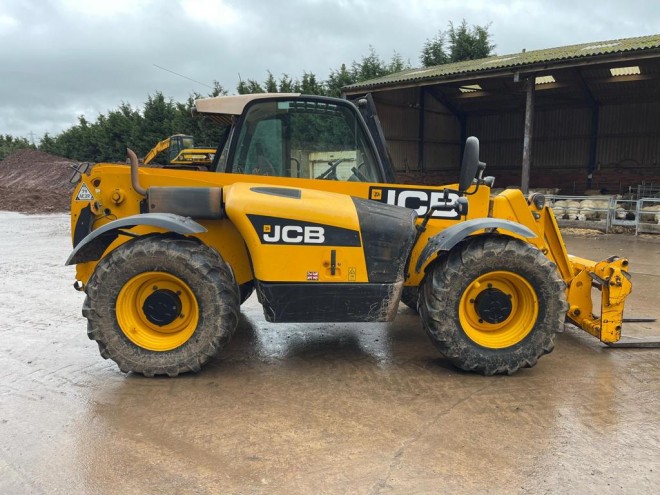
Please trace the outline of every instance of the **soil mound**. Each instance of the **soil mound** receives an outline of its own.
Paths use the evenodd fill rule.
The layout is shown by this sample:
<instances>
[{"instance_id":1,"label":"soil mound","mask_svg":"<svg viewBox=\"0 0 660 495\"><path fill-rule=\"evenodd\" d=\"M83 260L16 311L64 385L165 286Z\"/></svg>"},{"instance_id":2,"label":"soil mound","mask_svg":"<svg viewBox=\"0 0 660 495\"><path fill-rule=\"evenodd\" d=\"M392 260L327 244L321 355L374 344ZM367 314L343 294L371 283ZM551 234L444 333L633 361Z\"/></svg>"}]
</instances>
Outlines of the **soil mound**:
<instances>
[{"instance_id":1,"label":"soil mound","mask_svg":"<svg viewBox=\"0 0 660 495\"><path fill-rule=\"evenodd\" d=\"M0 161L0 210L6 210L27 213L60 212L69 211L70 197L74 186L68 182L73 172L69 167L80 162L34 150L18 150Z\"/></svg>"}]
</instances>

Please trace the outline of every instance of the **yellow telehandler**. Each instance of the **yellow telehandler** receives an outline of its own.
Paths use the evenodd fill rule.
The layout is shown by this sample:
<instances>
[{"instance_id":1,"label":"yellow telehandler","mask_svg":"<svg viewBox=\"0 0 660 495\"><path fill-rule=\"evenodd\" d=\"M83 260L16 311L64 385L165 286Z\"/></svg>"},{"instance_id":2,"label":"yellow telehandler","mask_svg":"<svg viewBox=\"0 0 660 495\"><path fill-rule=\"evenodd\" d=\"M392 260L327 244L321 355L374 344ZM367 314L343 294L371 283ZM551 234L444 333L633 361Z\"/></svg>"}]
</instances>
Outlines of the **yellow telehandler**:
<instances>
[{"instance_id":1,"label":"yellow telehandler","mask_svg":"<svg viewBox=\"0 0 660 495\"><path fill-rule=\"evenodd\" d=\"M442 354L458 367L487 375L509 373L535 365L540 357L553 349L555 335L568 320L608 344L620 339L624 302L632 287L626 259L614 257L598 262L568 256L553 214L540 193L527 198L518 190L507 190L491 198L492 177L484 177L477 138L467 138L458 183L434 187L397 184L371 96L356 101L295 94L261 94L198 99L196 110L226 127L209 171L141 168L133 151L128 151L132 165L101 164L77 170L71 208L73 250L66 264L76 265L76 288L87 293L82 312L88 321L88 336L97 342L102 356L114 360L122 371L154 375L197 371L228 342L237 324L240 304L255 290L269 322L382 322L394 320L400 300L417 309L426 332ZM599 314L595 314L591 287L600 289Z\"/></svg>"}]
</instances>

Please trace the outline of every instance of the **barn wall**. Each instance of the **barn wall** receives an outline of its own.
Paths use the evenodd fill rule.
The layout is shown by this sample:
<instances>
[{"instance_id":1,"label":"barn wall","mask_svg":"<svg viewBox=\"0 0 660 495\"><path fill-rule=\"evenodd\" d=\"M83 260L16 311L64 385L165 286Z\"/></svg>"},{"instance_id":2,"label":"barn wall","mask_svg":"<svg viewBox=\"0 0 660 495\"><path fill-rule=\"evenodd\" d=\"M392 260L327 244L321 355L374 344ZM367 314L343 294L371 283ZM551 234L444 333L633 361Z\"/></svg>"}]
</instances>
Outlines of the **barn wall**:
<instances>
[{"instance_id":1,"label":"barn wall","mask_svg":"<svg viewBox=\"0 0 660 495\"><path fill-rule=\"evenodd\" d=\"M444 106L426 92L425 99L425 126L424 163L420 163L419 151L420 133L419 125L420 91L418 87L378 93L377 108L400 181L438 184L455 181L458 174L460 158L460 125L458 119ZM605 105L600 107L596 164L591 183L592 188L606 189L610 192L622 192L643 182L660 183L660 102ZM588 187L587 176L591 138L592 110L583 104L575 107L537 107L535 114L530 187L559 187L566 194L581 193ZM480 139L482 160L487 163L487 174L496 176L498 186L502 187L520 184L524 126L524 109L514 112L467 115L467 135L475 135Z\"/></svg>"},{"instance_id":2,"label":"barn wall","mask_svg":"<svg viewBox=\"0 0 660 495\"><path fill-rule=\"evenodd\" d=\"M419 170L419 123L418 119L419 89L414 88L386 92L378 94L375 100L378 113L394 166L397 171Z\"/></svg>"},{"instance_id":3,"label":"barn wall","mask_svg":"<svg viewBox=\"0 0 660 495\"><path fill-rule=\"evenodd\" d=\"M419 114L420 104L420 92L418 88L390 91L378 94L375 102L396 171L418 171L450 170L456 168L460 157L460 125L457 118L446 108L429 94L425 94L424 107L425 129L423 159L421 164L419 154L420 132Z\"/></svg>"},{"instance_id":4,"label":"barn wall","mask_svg":"<svg viewBox=\"0 0 660 495\"><path fill-rule=\"evenodd\" d=\"M424 170L429 171L444 170L451 171L457 169L460 158L461 145L460 140L460 121L448 109L431 95L427 93L425 97L425 136L424 159Z\"/></svg>"},{"instance_id":5,"label":"barn wall","mask_svg":"<svg viewBox=\"0 0 660 495\"><path fill-rule=\"evenodd\" d=\"M586 170L588 164L591 121L591 109L579 108L539 109L535 114L532 149L532 169L577 169ZM468 122L468 134L476 136L480 139L482 160L486 162L490 170L519 170L522 162L523 137L524 133L524 111L519 112L469 117Z\"/></svg>"},{"instance_id":6,"label":"barn wall","mask_svg":"<svg viewBox=\"0 0 660 495\"><path fill-rule=\"evenodd\" d=\"M604 107L600 110L599 140L597 152L597 158L598 168L604 170L611 169L650 168L657 167L660 157L660 102L651 102L643 104L615 105Z\"/></svg>"}]
</instances>

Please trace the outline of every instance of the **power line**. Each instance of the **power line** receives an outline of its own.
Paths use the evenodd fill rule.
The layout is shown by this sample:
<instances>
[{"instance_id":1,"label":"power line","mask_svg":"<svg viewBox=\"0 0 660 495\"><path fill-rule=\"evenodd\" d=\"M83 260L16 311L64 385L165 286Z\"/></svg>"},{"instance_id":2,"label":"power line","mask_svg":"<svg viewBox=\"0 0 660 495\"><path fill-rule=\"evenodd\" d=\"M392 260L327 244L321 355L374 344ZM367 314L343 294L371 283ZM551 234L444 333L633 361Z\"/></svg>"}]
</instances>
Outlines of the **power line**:
<instances>
[{"instance_id":1,"label":"power line","mask_svg":"<svg viewBox=\"0 0 660 495\"><path fill-rule=\"evenodd\" d=\"M211 86L202 82L198 81L186 76L173 71L155 64L152 64L156 67L160 69L171 73L199 84L207 87L213 90L214 88Z\"/></svg>"}]
</instances>

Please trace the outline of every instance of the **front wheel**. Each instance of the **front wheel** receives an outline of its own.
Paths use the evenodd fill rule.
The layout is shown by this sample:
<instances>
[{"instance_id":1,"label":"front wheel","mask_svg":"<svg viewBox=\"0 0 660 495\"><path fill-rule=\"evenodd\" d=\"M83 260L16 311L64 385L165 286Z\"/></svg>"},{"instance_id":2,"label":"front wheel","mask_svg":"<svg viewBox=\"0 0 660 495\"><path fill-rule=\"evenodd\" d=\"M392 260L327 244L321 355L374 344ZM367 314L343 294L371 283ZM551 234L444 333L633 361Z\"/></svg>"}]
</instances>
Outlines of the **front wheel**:
<instances>
[{"instance_id":1,"label":"front wheel","mask_svg":"<svg viewBox=\"0 0 660 495\"><path fill-rule=\"evenodd\" d=\"M102 357L114 360L123 372L135 372L150 376L161 374L175 376L182 372L197 371L228 342L237 325L239 308L239 291L231 270L216 251L192 239L150 235L127 242L113 251L99 262L85 289L87 294L82 313L88 320L88 337L97 342Z\"/></svg>"},{"instance_id":2,"label":"front wheel","mask_svg":"<svg viewBox=\"0 0 660 495\"><path fill-rule=\"evenodd\" d=\"M419 308L425 330L435 345L453 364L462 369L489 375L506 373L510 375L520 368L534 366L539 357L552 351L555 333L563 327L567 308L565 292L566 286L553 263L535 247L522 241L503 236L483 235L468 239L458 245L430 269L425 278L420 291Z\"/></svg>"}]
</instances>

